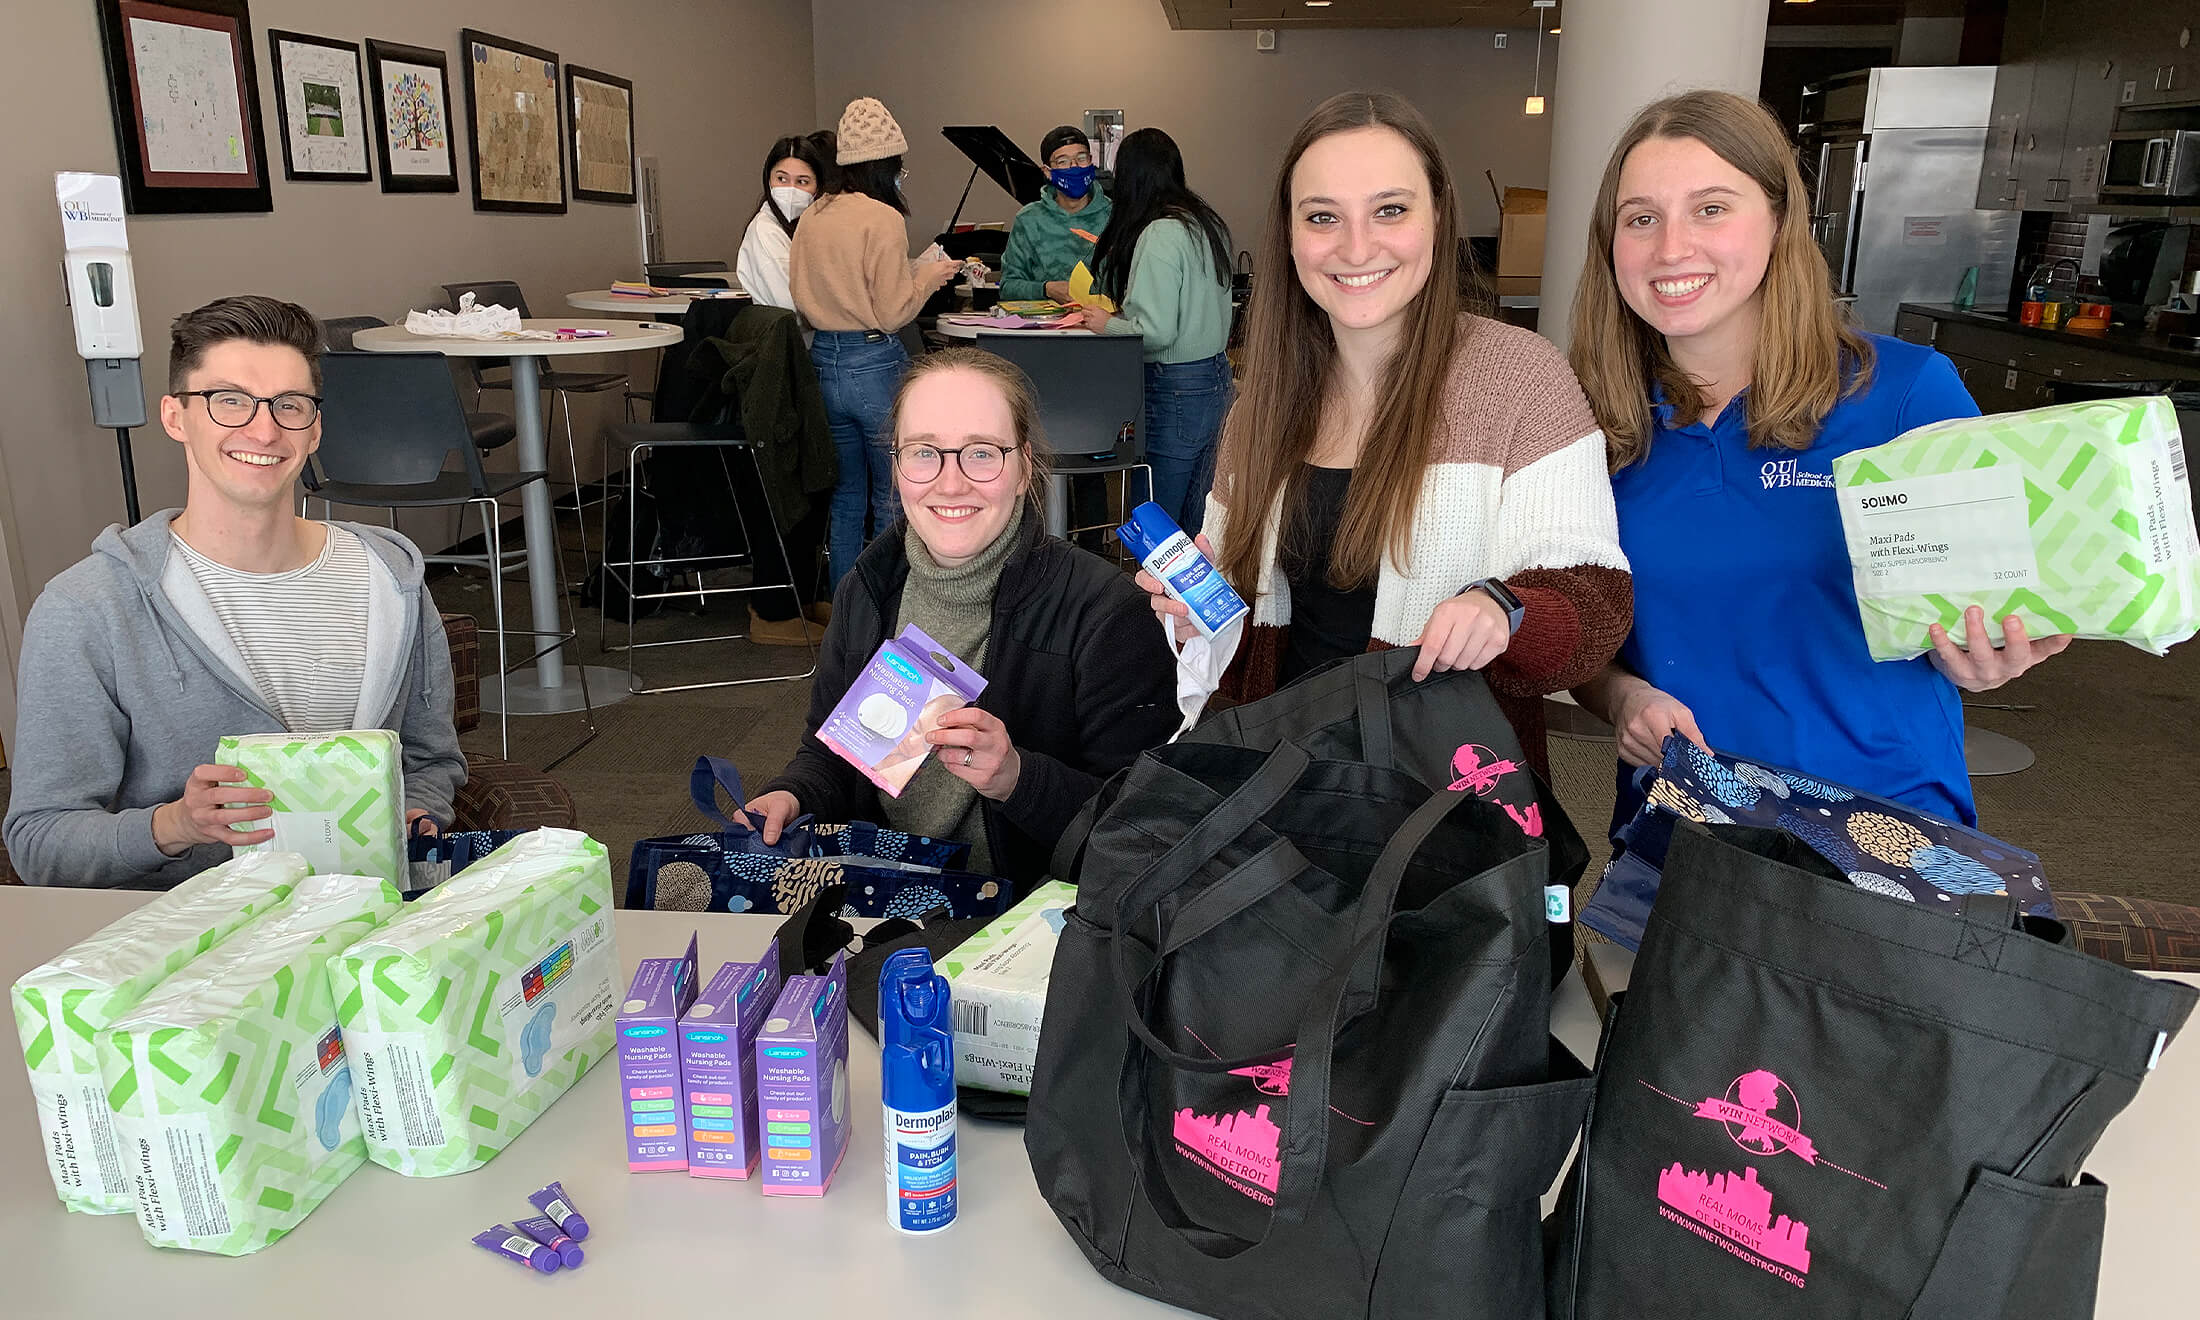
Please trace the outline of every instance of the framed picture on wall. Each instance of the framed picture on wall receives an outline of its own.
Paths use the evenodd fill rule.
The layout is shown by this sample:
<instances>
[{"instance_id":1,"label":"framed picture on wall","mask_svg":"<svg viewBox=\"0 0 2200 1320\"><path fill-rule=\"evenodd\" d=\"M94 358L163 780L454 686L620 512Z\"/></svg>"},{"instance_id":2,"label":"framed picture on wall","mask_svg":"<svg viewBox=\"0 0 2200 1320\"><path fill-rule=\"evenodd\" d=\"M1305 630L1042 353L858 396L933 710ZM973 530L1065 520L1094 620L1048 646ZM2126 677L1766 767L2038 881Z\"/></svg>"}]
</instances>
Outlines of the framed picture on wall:
<instances>
[{"instance_id":1,"label":"framed picture on wall","mask_svg":"<svg viewBox=\"0 0 2200 1320\"><path fill-rule=\"evenodd\" d=\"M244 0L100 0L97 5L111 102L121 158L126 207L130 213L263 212L272 210L249 16ZM22 124L21 131L35 133L35 125Z\"/></svg>"},{"instance_id":2,"label":"framed picture on wall","mask_svg":"<svg viewBox=\"0 0 2200 1320\"><path fill-rule=\"evenodd\" d=\"M636 201L633 117L633 84L627 79L568 64L566 71L573 168L573 197L577 200L630 204Z\"/></svg>"},{"instance_id":3,"label":"framed picture on wall","mask_svg":"<svg viewBox=\"0 0 2200 1320\"><path fill-rule=\"evenodd\" d=\"M268 41L275 68L275 86L286 179L314 181L366 181L372 178L369 150L370 128L360 50L357 43L270 29Z\"/></svg>"},{"instance_id":4,"label":"framed picture on wall","mask_svg":"<svg viewBox=\"0 0 2200 1320\"><path fill-rule=\"evenodd\" d=\"M559 94L559 56L549 51L468 28L461 32L461 58L465 66L475 210L563 215L567 211Z\"/></svg>"},{"instance_id":5,"label":"framed picture on wall","mask_svg":"<svg viewBox=\"0 0 2200 1320\"><path fill-rule=\"evenodd\" d=\"M366 45L369 84L375 107L376 152L383 192L458 192L448 90L447 61L443 52L368 38Z\"/></svg>"}]
</instances>

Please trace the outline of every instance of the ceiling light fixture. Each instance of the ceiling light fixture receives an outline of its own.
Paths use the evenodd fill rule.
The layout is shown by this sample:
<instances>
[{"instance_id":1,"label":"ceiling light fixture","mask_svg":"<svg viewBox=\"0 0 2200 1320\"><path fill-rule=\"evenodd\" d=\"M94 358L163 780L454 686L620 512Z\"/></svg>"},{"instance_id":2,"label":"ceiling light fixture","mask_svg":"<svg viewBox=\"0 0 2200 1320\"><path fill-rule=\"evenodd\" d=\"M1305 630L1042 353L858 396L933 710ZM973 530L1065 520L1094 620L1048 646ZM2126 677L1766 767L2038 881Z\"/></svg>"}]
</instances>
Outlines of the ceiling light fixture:
<instances>
[{"instance_id":1,"label":"ceiling light fixture","mask_svg":"<svg viewBox=\"0 0 2200 1320\"><path fill-rule=\"evenodd\" d=\"M1539 116L1545 113L1546 102L1540 91L1540 62L1548 11L1556 7L1557 0L1531 0L1538 15L1538 39L1536 49L1536 62L1533 89L1525 101L1524 114L1531 116Z\"/></svg>"},{"instance_id":2,"label":"ceiling light fixture","mask_svg":"<svg viewBox=\"0 0 2200 1320\"><path fill-rule=\"evenodd\" d=\"M1306 6L1319 8L1324 7L1329 7L1333 0L1305 0Z\"/></svg>"}]
</instances>

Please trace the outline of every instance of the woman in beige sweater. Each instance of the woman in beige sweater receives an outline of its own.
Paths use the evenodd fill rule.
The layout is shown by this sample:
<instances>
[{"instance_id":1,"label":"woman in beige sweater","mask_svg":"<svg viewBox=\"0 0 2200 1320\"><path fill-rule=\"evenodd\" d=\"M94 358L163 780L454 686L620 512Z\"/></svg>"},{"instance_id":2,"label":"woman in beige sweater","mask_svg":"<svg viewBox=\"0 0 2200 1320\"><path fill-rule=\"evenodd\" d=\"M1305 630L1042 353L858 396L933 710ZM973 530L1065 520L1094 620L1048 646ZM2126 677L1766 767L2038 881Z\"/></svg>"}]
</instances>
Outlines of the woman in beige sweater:
<instances>
[{"instance_id":1,"label":"woman in beige sweater","mask_svg":"<svg viewBox=\"0 0 2200 1320\"><path fill-rule=\"evenodd\" d=\"M811 351L839 457L839 477L830 503L829 559L835 585L850 569L869 536L894 521L895 499L887 429L892 400L909 360L897 334L959 267L955 261L912 262L909 257L900 179L907 140L888 110L876 99L862 98L849 104L839 124L837 162L842 171L841 190L810 205L797 225L791 247L790 284L796 308L814 332Z\"/></svg>"}]
</instances>

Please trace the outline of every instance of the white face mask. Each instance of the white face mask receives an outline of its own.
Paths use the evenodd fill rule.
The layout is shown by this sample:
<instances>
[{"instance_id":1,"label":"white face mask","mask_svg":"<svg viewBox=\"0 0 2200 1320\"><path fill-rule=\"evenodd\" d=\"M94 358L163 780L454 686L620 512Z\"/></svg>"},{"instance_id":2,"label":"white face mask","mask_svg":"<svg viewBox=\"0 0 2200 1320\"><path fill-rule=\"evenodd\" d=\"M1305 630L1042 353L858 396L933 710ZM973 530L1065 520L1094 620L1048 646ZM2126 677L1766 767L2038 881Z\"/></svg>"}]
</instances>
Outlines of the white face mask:
<instances>
[{"instance_id":1,"label":"white face mask","mask_svg":"<svg viewBox=\"0 0 2200 1320\"><path fill-rule=\"evenodd\" d=\"M781 186L770 188L770 197L787 220L794 221L814 200L813 194L801 188L790 186Z\"/></svg>"}]
</instances>

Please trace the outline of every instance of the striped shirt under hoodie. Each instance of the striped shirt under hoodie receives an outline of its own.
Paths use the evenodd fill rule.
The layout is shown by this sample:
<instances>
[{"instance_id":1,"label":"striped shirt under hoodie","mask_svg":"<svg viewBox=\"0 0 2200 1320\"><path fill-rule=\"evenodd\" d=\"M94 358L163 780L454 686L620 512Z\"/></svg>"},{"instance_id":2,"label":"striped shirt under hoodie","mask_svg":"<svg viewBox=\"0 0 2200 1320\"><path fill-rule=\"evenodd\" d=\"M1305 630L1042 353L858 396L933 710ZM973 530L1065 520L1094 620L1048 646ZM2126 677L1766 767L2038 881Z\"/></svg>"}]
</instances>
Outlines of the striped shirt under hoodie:
<instances>
[{"instance_id":1,"label":"striped shirt under hoodie","mask_svg":"<svg viewBox=\"0 0 2200 1320\"><path fill-rule=\"evenodd\" d=\"M1589 680L1611 660L1631 627L1633 587L1618 535L1603 433L1560 350L1530 331L1466 314L1445 391L1441 422L1413 520L1410 562L1402 569L1386 550L1378 571L1370 651L1415 644L1436 607L1480 579L1499 578L1526 607L1522 626L1485 674L1536 772L1549 776L1542 698ZM1264 551L1251 625L1220 690L1237 700L1253 700L1273 692L1291 610L1289 587L1276 561L1281 500L1264 518ZM1231 533L1229 510L1210 494L1203 527L1219 554Z\"/></svg>"}]
</instances>

